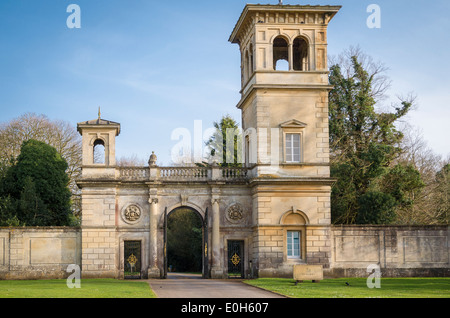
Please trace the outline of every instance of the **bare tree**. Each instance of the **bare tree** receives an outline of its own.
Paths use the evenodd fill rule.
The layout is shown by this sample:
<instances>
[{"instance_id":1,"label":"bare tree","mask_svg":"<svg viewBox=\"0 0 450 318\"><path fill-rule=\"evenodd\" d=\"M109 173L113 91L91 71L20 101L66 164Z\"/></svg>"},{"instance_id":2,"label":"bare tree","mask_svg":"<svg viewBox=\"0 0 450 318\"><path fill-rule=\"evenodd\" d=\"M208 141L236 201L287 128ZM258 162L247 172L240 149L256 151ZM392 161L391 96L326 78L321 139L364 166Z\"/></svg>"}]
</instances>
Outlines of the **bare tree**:
<instances>
[{"instance_id":1,"label":"bare tree","mask_svg":"<svg viewBox=\"0 0 450 318\"><path fill-rule=\"evenodd\" d=\"M143 167L149 165L141 158L140 158L135 154L132 155L128 157L120 157L120 158L116 160L117 164L117 166L122 167Z\"/></svg>"},{"instance_id":2,"label":"bare tree","mask_svg":"<svg viewBox=\"0 0 450 318\"><path fill-rule=\"evenodd\" d=\"M438 173L448 164L448 160L443 160L441 156L436 154L428 145L424 138L421 130L406 123L400 128L404 136L401 145L402 152L396 162L408 165L412 165L420 174L421 178L425 185L419 195L414 198L414 205L408 208L397 211L399 223L408 224L440 224L449 219L442 215L442 208L440 202L442 202L442 195L443 191L440 191L443 186L438 177Z\"/></svg>"},{"instance_id":3,"label":"bare tree","mask_svg":"<svg viewBox=\"0 0 450 318\"><path fill-rule=\"evenodd\" d=\"M355 70L352 61L352 57L356 57L364 70L368 73L371 79L371 86L370 97L374 99L376 103L377 103L383 100L388 96L386 94L390 87L392 82L386 74L388 68L381 61L376 61L370 56L363 52L360 47L351 46L340 54L336 56L329 56L329 65L339 65L341 69L342 75L346 78L351 78L354 74Z\"/></svg>"},{"instance_id":4,"label":"bare tree","mask_svg":"<svg viewBox=\"0 0 450 318\"><path fill-rule=\"evenodd\" d=\"M55 148L60 155L67 161L68 165L67 173L69 177L70 181L68 186L72 193L73 211L75 216L80 215L80 191L74 181L81 175L82 152L81 137L70 123L59 120L50 120L47 116L33 113L27 113L8 122L0 123L0 173L9 167L14 161L20 153L22 142L33 139L43 142Z\"/></svg>"},{"instance_id":5,"label":"bare tree","mask_svg":"<svg viewBox=\"0 0 450 318\"><path fill-rule=\"evenodd\" d=\"M438 223L449 225L450 223L450 156L444 160L442 169L436 174L436 186L433 197L433 202L435 206L435 218L440 222Z\"/></svg>"}]
</instances>

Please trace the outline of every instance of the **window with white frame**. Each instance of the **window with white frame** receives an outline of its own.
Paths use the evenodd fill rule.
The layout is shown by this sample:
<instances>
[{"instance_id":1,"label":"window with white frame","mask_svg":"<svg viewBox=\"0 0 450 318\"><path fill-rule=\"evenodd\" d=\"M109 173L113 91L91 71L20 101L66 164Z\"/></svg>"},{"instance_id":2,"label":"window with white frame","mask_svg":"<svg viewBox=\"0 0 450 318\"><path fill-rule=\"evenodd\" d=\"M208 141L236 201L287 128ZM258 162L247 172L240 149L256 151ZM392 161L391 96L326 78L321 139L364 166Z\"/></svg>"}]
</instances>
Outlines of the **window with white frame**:
<instances>
[{"instance_id":1,"label":"window with white frame","mask_svg":"<svg viewBox=\"0 0 450 318\"><path fill-rule=\"evenodd\" d=\"M301 255L300 250L300 231L287 231L287 254L288 258L293 259L300 259Z\"/></svg>"},{"instance_id":2,"label":"window with white frame","mask_svg":"<svg viewBox=\"0 0 450 318\"><path fill-rule=\"evenodd\" d=\"M285 161L288 163L297 163L301 162L301 134L299 133L286 133L285 140Z\"/></svg>"}]
</instances>

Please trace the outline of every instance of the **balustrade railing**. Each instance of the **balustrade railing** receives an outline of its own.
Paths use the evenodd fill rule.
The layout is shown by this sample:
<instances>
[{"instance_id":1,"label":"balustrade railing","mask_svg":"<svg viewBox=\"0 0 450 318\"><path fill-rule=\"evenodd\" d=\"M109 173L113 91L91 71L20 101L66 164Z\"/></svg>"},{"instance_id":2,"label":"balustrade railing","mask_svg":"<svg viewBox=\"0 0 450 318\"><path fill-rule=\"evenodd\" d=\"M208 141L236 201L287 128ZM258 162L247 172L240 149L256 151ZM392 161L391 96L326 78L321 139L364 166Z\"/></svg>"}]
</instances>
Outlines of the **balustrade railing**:
<instances>
[{"instance_id":1,"label":"balustrade railing","mask_svg":"<svg viewBox=\"0 0 450 318\"><path fill-rule=\"evenodd\" d=\"M247 179L248 175L248 169L246 168L221 168L222 176L223 179L230 180Z\"/></svg>"},{"instance_id":2,"label":"balustrade railing","mask_svg":"<svg viewBox=\"0 0 450 318\"><path fill-rule=\"evenodd\" d=\"M247 168L236 168L232 167L228 168L212 167L134 167L119 167L119 176L120 180L131 181L160 180L175 181L204 181L213 180L236 181L240 181L245 180L249 177Z\"/></svg>"},{"instance_id":3,"label":"balustrade railing","mask_svg":"<svg viewBox=\"0 0 450 318\"><path fill-rule=\"evenodd\" d=\"M159 178L161 179L176 180L180 179L181 180L188 179L195 180L208 179L208 168L200 167L159 167Z\"/></svg>"},{"instance_id":4,"label":"balustrade railing","mask_svg":"<svg viewBox=\"0 0 450 318\"><path fill-rule=\"evenodd\" d=\"M149 178L149 168L147 167L120 167L120 178L123 179L140 180L144 180Z\"/></svg>"}]
</instances>

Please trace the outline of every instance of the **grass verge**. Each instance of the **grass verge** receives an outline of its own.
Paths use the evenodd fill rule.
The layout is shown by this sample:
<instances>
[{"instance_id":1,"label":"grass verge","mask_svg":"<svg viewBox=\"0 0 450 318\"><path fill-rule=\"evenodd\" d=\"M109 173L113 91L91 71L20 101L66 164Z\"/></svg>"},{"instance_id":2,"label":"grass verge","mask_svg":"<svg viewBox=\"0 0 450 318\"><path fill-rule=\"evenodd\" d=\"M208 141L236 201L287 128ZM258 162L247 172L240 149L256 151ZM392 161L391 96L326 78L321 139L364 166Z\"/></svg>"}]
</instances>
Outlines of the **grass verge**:
<instances>
[{"instance_id":1,"label":"grass verge","mask_svg":"<svg viewBox=\"0 0 450 318\"><path fill-rule=\"evenodd\" d=\"M245 281L245 283L282 294L294 298L450 298L450 278L381 278L381 288L375 288L371 289L367 287L367 280L364 278L350 278L328 279L315 283L308 281L295 285L295 280L291 279L267 278L262 278L258 279Z\"/></svg>"},{"instance_id":2,"label":"grass verge","mask_svg":"<svg viewBox=\"0 0 450 318\"><path fill-rule=\"evenodd\" d=\"M23 280L25 281L6 280L0 281L0 298L156 298L148 283L140 281L127 281L111 279L86 279L81 281L81 288L68 288L65 280Z\"/></svg>"}]
</instances>

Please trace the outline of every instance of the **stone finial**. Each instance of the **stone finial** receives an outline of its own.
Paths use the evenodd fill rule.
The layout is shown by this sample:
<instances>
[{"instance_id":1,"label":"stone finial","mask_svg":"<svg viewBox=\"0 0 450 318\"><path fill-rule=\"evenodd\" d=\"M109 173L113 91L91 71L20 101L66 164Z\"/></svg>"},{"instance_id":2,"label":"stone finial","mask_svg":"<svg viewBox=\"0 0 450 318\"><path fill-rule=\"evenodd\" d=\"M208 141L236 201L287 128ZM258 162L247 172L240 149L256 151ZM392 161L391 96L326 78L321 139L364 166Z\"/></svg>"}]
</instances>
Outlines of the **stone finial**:
<instances>
[{"instance_id":1,"label":"stone finial","mask_svg":"<svg viewBox=\"0 0 450 318\"><path fill-rule=\"evenodd\" d=\"M152 153L150 157L148 162L149 166L156 166L157 158L157 157L154 152L153 150Z\"/></svg>"}]
</instances>

